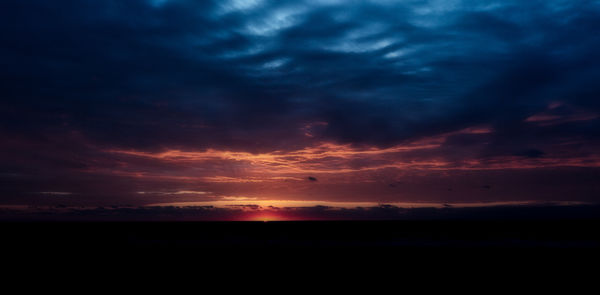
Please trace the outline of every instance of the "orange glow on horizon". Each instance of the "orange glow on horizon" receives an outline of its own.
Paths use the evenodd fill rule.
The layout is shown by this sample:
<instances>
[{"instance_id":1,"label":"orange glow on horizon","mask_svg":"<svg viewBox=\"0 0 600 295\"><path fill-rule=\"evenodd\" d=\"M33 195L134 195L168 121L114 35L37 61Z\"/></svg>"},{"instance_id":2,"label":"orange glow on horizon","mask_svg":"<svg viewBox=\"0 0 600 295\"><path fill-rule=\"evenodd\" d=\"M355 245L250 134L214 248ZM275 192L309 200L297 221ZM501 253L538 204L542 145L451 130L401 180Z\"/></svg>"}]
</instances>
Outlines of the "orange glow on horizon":
<instances>
[{"instance_id":1,"label":"orange glow on horizon","mask_svg":"<svg viewBox=\"0 0 600 295\"><path fill-rule=\"evenodd\" d=\"M240 221L258 221L263 222L282 221L289 221L294 220L296 219L291 219L287 217L285 217L279 214L275 214L270 212L259 212L256 214L252 214L249 216L240 218L239 222Z\"/></svg>"}]
</instances>

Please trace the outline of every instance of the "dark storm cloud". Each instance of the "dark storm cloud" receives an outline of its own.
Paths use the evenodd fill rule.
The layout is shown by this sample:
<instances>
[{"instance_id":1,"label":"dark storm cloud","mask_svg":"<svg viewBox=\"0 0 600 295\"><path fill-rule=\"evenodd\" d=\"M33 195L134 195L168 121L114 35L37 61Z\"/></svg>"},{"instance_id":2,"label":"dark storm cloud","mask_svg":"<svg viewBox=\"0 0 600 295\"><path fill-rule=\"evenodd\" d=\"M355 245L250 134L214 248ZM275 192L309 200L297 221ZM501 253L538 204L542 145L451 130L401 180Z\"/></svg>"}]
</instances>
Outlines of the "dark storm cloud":
<instances>
[{"instance_id":1,"label":"dark storm cloud","mask_svg":"<svg viewBox=\"0 0 600 295\"><path fill-rule=\"evenodd\" d=\"M3 132L46 135L53 130L75 130L102 144L149 149L171 146L202 148L212 146L267 150L302 146L300 127L307 122L324 121L330 123L320 136L342 142L386 145L412 138L482 124L490 124L509 133L522 127L525 118L544 109L552 101L563 101L598 111L596 96L600 90L594 83L598 73L597 32L600 26L598 5L588 1L494 1L412 2L376 1L359 3L340 1L172 1L65 1L58 3L43 1L8 1L3 4L2 31L5 45L2 50ZM576 126L564 132L588 134ZM286 147L272 139L286 137Z\"/></svg>"},{"instance_id":2,"label":"dark storm cloud","mask_svg":"<svg viewBox=\"0 0 600 295\"><path fill-rule=\"evenodd\" d=\"M453 134L437 149L409 154L412 158L443 158L459 162L466 158L492 158L498 156L521 156L525 158L565 158L595 155L600 137L600 87L597 82L600 75L600 5L594 1L346 1L324 0L286 1L239 0L221 1L153 0L111 1L66 1L4 0L0 12L0 68L0 136L4 143L0 148L0 180L5 198L13 198L16 192L38 192L51 185L53 191L77 193L83 191L135 192L137 187L154 188L168 183L152 184L152 180L125 180L109 171L165 171L176 177L179 163L160 163L106 153L110 149L147 151L220 149L255 152L291 151L325 142L380 148L484 125L494 132ZM200 169L219 171L229 168L209 163Z\"/></svg>"}]
</instances>

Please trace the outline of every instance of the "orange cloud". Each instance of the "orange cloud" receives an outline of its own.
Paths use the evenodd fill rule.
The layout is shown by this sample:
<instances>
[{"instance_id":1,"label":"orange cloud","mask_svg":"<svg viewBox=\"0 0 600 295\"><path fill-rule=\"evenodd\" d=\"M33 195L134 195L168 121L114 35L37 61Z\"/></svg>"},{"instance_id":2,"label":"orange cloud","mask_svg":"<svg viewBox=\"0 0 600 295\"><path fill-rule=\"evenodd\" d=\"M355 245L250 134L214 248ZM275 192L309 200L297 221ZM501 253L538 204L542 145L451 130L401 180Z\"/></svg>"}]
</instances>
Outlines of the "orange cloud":
<instances>
[{"instance_id":1,"label":"orange cloud","mask_svg":"<svg viewBox=\"0 0 600 295\"><path fill-rule=\"evenodd\" d=\"M525 169L568 166L575 167L600 167L600 157L592 155L577 157L568 157L550 154L539 158L528 158L516 156L499 156L482 159L475 155L471 158L452 159L446 158L442 147L451 136L460 135L472 135L483 136L494 132L491 128L484 126L475 126L385 148L370 146L356 146L326 142L296 150L287 151L279 150L263 153L210 149L202 151L185 151L173 149L156 152L133 150L108 150L107 152L118 157L125 164L103 170L107 173L138 178L153 178L186 182L221 183L277 183L306 181L308 176L326 175L331 179L335 178L342 182L368 181L375 176L364 174L369 172L400 173L404 171L485 170L502 169Z\"/></svg>"}]
</instances>

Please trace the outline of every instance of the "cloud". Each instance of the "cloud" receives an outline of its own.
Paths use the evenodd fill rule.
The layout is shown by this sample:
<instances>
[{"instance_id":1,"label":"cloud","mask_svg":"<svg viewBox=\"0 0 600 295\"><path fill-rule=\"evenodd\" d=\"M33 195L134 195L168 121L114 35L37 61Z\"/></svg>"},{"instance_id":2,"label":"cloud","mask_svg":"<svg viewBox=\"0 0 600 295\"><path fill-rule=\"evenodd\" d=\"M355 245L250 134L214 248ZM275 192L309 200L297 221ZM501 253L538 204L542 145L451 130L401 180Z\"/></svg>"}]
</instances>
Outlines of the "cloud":
<instances>
[{"instance_id":1,"label":"cloud","mask_svg":"<svg viewBox=\"0 0 600 295\"><path fill-rule=\"evenodd\" d=\"M536 149L529 149L524 151L523 151L516 154L517 156L521 156L531 158L538 158L544 156L545 153L543 151Z\"/></svg>"},{"instance_id":2,"label":"cloud","mask_svg":"<svg viewBox=\"0 0 600 295\"><path fill-rule=\"evenodd\" d=\"M146 194L150 194L169 195L203 195L210 194L210 192L198 191L193 191L184 190L180 191L162 192L154 192L140 191L136 193L138 194L142 194L142 195Z\"/></svg>"},{"instance_id":3,"label":"cloud","mask_svg":"<svg viewBox=\"0 0 600 295\"><path fill-rule=\"evenodd\" d=\"M301 181L305 175L335 183L369 182L385 187L399 176L419 178L415 183L426 183L422 171L485 169L541 169L540 176L557 167L597 168L600 142L600 88L597 82L600 71L599 3L592 1L361 1L223 1L149 0L52 3L40 0L6 1L0 14L0 31L6 45L1 50L0 148L2 197L13 202L33 191L70 191L92 202L106 202L101 194L116 194L130 202L160 197L156 194L139 195L135 192L214 192L225 195L238 195L240 190L258 191L268 184L274 192L290 194L315 193ZM397 190L395 197L420 195L415 191ZM479 189L482 184L469 175L468 183ZM425 199L437 194L426 187ZM593 186L584 195L593 195Z\"/></svg>"},{"instance_id":4,"label":"cloud","mask_svg":"<svg viewBox=\"0 0 600 295\"><path fill-rule=\"evenodd\" d=\"M258 150L293 149L308 143L299 129L308 121L322 121L328 124L321 135L331 140L354 144L365 143L383 146L411 138L464 128L483 123L494 123L498 129L507 122L518 123L529 112L543 109L548 101L576 96L582 92L581 84L595 76L595 39L588 36L599 24L593 16L598 7L593 4L555 6L556 0L529 4L491 1L484 4L459 1L454 5L367 2L363 3L286 1L274 3L238 1L217 4L207 1L132 1L127 4L102 3L62 5L47 5L40 1L8 2L5 21L19 19L20 27L5 26L5 32L13 45L5 50L5 105L29 119L29 123L14 127L35 135L66 125L92 140L115 146L154 149L163 146L223 147ZM536 7L527 18L518 18L514 12L524 10L523 6ZM580 105L591 103L579 97L571 102ZM286 138L284 147L272 138ZM5 122L12 121L13 112L4 118ZM599 91L596 86L585 92ZM221 16L225 6L229 12Z\"/></svg>"},{"instance_id":5,"label":"cloud","mask_svg":"<svg viewBox=\"0 0 600 295\"><path fill-rule=\"evenodd\" d=\"M49 191L47 192L39 192L39 194L47 195L58 196L67 196L73 194L69 192L59 192Z\"/></svg>"}]
</instances>

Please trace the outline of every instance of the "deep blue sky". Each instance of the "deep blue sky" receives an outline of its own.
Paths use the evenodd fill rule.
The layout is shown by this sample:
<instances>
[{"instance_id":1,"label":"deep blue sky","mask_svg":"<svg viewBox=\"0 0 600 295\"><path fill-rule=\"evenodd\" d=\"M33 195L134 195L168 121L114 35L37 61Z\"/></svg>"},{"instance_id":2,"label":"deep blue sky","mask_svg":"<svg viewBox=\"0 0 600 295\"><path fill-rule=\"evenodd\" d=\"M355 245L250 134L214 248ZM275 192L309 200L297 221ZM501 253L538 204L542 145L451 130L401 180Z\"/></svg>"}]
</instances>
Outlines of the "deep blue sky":
<instances>
[{"instance_id":1,"label":"deep blue sky","mask_svg":"<svg viewBox=\"0 0 600 295\"><path fill-rule=\"evenodd\" d=\"M0 204L141 204L171 201L223 200L286 199L353 201L598 201L598 167L600 163L600 1L515 1L337 1L333 0L279 1L244 0L220 1L151 0L111 1L55 1L7 0L0 3L0 138L0 175L1 189Z\"/></svg>"}]
</instances>

